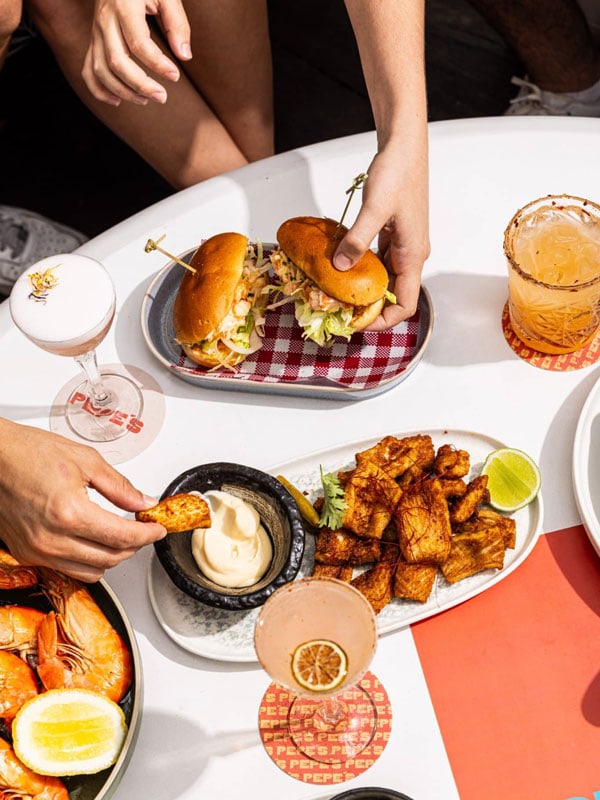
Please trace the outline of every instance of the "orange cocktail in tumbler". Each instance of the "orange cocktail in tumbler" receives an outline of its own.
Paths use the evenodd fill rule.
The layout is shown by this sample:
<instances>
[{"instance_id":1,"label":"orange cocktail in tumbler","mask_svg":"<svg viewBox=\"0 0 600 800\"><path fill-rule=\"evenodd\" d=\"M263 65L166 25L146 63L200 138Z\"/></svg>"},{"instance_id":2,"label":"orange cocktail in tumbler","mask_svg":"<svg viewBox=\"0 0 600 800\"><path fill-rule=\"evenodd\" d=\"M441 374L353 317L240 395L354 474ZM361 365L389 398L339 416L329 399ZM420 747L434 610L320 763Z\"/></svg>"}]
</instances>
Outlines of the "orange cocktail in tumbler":
<instances>
[{"instance_id":1,"label":"orange cocktail in tumbler","mask_svg":"<svg viewBox=\"0 0 600 800\"><path fill-rule=\"evenodd\" d=\"M533 349L550 354L569 353L584 347L594 338L600 323L600 206L581 198L560 195L544 197L530 203L515 214L506 229L504 237L504 250L508 260L509 276L509 311L512 328L521 341Z\"/></svg>"}]
</instances>

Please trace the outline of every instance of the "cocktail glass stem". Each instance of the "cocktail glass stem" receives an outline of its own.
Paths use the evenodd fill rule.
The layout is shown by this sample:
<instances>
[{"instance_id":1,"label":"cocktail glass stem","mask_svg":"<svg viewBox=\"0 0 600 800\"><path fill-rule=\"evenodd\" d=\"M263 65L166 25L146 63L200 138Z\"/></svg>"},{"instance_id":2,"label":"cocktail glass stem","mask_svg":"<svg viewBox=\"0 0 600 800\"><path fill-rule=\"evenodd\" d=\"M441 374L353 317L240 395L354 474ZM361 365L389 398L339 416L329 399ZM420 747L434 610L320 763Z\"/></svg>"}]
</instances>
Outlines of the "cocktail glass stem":
<instances>
[{"instance_id":1,"label":"cocktail glass stem","mask_svg":"<svg viewBox=\"0 0 600 800\"><path fill-rule=\"evenodd\" d=\"M348 712L347 706L335 697L331 697L323 700L316 710L313 719L316 728L323 730L334 730L339 723L345 718Z\"/></svg>"},{"instance_id":2,"label":"cocktail glass stem","mask_svg":"<svg viewBox=\"0 0 600 800\"><path fill-rule=\"evenodd\" d=\"M97 364L96 350L91 350L86 353L73 357L79 366L87 379L89 391L92 396L95 405L102 406L109 404L111 401L111 394L105 388Z\"/></svg>"}]
</instances>

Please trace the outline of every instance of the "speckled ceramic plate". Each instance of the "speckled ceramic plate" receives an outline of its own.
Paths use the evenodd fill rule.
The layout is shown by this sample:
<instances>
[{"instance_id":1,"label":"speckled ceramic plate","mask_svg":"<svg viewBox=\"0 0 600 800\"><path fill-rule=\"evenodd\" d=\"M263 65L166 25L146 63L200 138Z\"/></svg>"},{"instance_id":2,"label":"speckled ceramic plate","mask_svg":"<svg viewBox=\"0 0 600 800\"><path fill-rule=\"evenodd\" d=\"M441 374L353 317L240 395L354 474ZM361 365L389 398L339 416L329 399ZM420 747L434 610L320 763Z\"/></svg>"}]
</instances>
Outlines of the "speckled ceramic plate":
<instances>
[{"instance_id":1,"label":"speckled ceramic plate","mask_svg":"<svg viewBox=\"0 0 600 800\"><path fill-rule=\"evenodd\" d=\"M101 579L99 583L87 585L88 589L110 622L123 638L132 653L133 669L132 685L120 704L124 712L128 726L128 732L118 760L111 768L95 774L68 777L63 779L69 793L70 800L107 800L112 797L128 765L137 739L141 718L143 695L141 660L134 632L121 605L113 591L105 581ZM0 590L0 605L17 604L29 605L46 610L50 610L37 588L29 590Z\"/></svg>"},{"instance_id":2,"label":"speckled ceramic plate","mask_svg":"<svg viewBox=\"0 0 600 800\"><path fill-rule=\"evenodd\" d=\"M155 557L148 572L148 584L151 602L156 615L165 632L184 649L211 659L240 662L256 660L253 642L254 626L258 609L247 612L229 612L212 608L190 598L173 585ZM524 561L533 548L538 537L542 518L542 498L539 494L535 501L514 515L517 525L517 541L515 549L506 551L504 568L500 570L485 570L452 585L439 576L428 601L424 604L394 599L377 616L379 634L387 634L444 611L473 597L505 578ZM320 490L319 468L322 464L325 472L347 469L353 467L355 453L373 446L385 435L391 434L400 438L418 433L430 434L436 448L443 444L451 444L468 451L471 456L472 476L478 474L488 453L506 445L487 435L466 431L440 429L411 432L384 432L379 436L338 446L283 463L269 469L272 474L283 474L314 502ZM314 557L314 537L308 533L302 564L297 577L311 575Z\"/></svg>"}]
</instances>

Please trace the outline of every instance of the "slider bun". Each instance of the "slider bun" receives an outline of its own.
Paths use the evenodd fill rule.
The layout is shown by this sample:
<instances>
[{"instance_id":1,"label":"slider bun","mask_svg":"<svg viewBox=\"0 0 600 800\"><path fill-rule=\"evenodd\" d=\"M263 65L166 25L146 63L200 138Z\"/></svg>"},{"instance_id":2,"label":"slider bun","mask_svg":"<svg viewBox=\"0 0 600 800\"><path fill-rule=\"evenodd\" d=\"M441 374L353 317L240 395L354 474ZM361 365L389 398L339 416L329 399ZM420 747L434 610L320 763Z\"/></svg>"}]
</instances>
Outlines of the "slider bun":
<instances>
[{"instance_id":1,"label":"slider bun","mask_svg":"<svg viewBox=\"0 0 600 800\"><path fill-rule=\"evenodd\" d=\"M218 362L212 357L206 355L193 346L207 338L217 329L230 310L233 302L235 290L241 277L248 244L248 238L238 233L226 232L214 236L205 241L193 255L190 265L196 270L195 274L186 269L175 299L173 314L175 337L186 353L195 361L206 366L215 366Z\"/></svg>"},{"instance_id":2,"label":"slider bun","mask_svg":"<svg viewBox=\"0 0 600 800\"><path fill-rule=\"evenodd\" d=\"M356 312L351 321L351 326L354 330L359 331L372 324L382 311L385 303L385 298L383 298L365 307L358 307Z\"/></svg>"},{"instance_id":3,"label":"slider bun","mask_svg":"<svg viewBox=\"0 0 600 800\"><path fill-rule=\"evenodd\" d=\"M368 306L382 299L388 287L389 276L383 264L372 251L368 250L352 269L345 272L339 271L333 266L332 259L339 243L348 229L342 226L337 240L333 239L337 224L334 220L304 216L290 219L282 223L277 232L278 244L287 255L324 292L339 301L359 306Z\"/></svg>"},{"instance_id":4,"label":"slider bun","mask_svg":"<svg viewBox=\"0 0 600 800\"><path fill-rule=\"evenodd\" d=\"M182 349L189 358L200 365L209 368L223 365L223 362L226 358L226 363L230 366L235 366L245 359L246 355L235 353L225 346L218 342L217 347L222 356L223 361L216 358L216 357L208 353L203 352L201 348L193 345L181 345Z\"/></svg>"}]
</instances>

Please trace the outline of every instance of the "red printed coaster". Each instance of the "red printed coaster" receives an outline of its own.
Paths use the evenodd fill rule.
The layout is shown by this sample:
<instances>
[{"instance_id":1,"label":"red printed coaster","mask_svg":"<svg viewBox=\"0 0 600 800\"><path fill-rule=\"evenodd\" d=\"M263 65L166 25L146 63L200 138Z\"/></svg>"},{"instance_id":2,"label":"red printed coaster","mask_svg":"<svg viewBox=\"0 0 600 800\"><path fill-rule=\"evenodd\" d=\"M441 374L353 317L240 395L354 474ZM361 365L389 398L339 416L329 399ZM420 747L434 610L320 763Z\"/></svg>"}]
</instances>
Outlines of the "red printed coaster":
<instances>
[{"instance_id":1,"label":"red printed coaster","mask_svg":"<svg viewBox=\"0 0 600 800\"><path fill-rule=\"evenodd\" d=\"M581 369L591 366L600 359L600 331L588 345L573 353L553 355L537 351L526 345L516 336L510 322L507 302L502 311L502 328L506 341L513 351L521 358L536 367L552 371L569 371Z\"/></svg>"},{"instance_id":2,"label":"red printed coaster","mask_svg":"<svg viewBox=\"0 0 600 800\"><path fill-rule=\"evenodd\" d=\"M166 408L164 395L158 382L150 375L144 371L131 365L115 364L100 364L102 373L123 374L136 384L142 396L143 402L142 413L134 419L127 418L122 415L115 415L115 424L126 429L126 434L120 438L107 442L91 442L80 437L72 430L65 417L65 406L82 380L82 375L78 374L61 388L52 405L50 416L50 430L74 441L95 447L110 464L117 464L130 460L142 452L154 441L162 427L164 421ZM82 395L81 401L85 404L86 398Z\"/></svg>"},{"instance_id":3,"label":"red printed coaster","mask_svg":"<svg viewBox=\"0 0 600 800\"><path fill-rule=\"evenodd\" d=\"M315 754L327 760L315 760L299 750L292 737L289 718L290 708L294 698L292 694L274 683L270 684L262 699L259 714L259 730L266 752L278 767L293 778L312 784L329 785L339 784L357 777L374 764L383 752L391 735L392 709L386 690L377 678L368 671L358 685L356 695L357 711L362 703L374 705L377 721L376 731L364 749L356 756L343 761L335 761L335 748L339 748L339 744L328 741L327 734L320 734L318 742L314 742Z\"/></svg>"}]
</instances>

